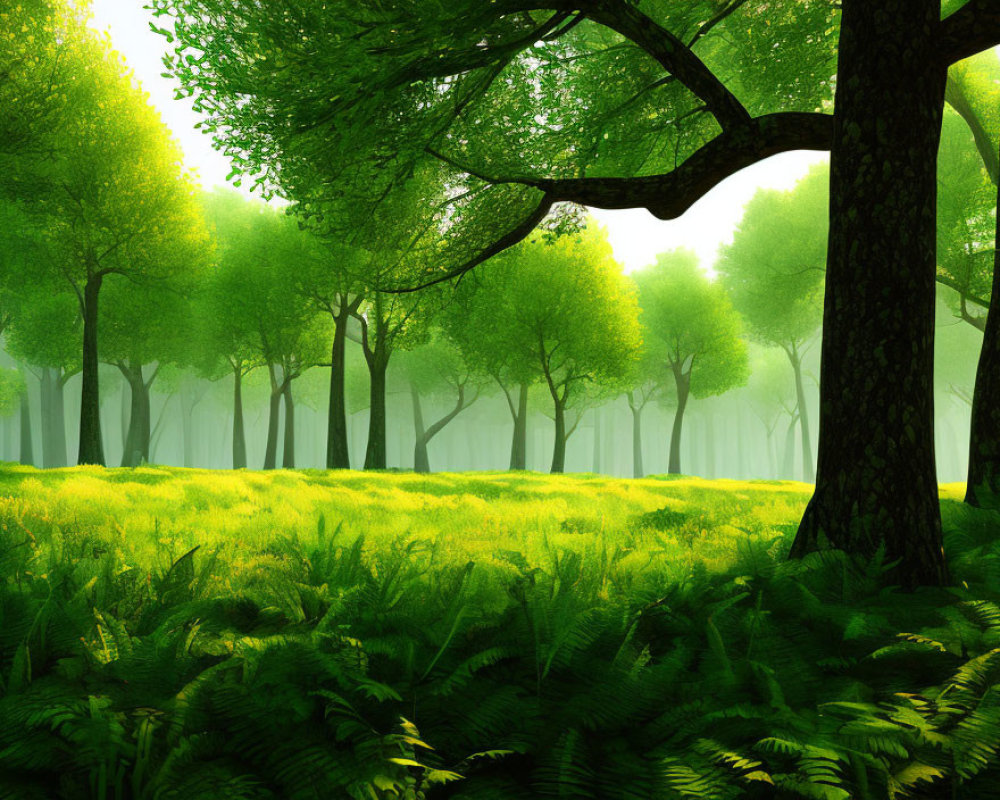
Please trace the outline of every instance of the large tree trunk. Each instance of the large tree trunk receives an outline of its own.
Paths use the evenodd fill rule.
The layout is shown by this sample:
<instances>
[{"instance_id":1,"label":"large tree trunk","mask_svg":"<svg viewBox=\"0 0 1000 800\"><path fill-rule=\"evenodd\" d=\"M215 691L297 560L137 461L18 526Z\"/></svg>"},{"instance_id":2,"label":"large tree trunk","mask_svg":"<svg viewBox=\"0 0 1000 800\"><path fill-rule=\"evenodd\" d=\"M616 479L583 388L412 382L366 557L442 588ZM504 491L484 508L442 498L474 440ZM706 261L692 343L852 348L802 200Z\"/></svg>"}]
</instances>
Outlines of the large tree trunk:
<instances>
[{"instance_id":1,"label":"large tree trunk","mask_svg":"<svg viewBox=\"0 0 1000 800\"><path fill-rule=\"evenodd\" d=\"M364 466L365 470L385 469L387 465L386 448L386 381L387 359L379 358L376 352L376 357L369 366L370 376L370 409L368 439Z\"/></svg>"},{"instance_id":2,"label":"large tree trunk","mask_svg":"<svg viewBox=\"0 0 1000 800\"><path fill-rule=\"evenodd\" d=\"M286 469L295 469L295 409L292 391L292 380L286 380L282 393L284 399L285 419L283 446L283 459L282 466Z\"/></svg>"},{"instance_id":3,"label":"large tree trunk","mask_svg":"<svg viewBox=\"0 0 1000 800\"><path fill-rule=\"evenodd\" d=\"M34 454L29 392L26 386L20 398L20 443L19 462L23 465L35 465Z\"/></svg>"},{"instance_id":4,"label":"large tree trunk","mask_svg":"<svg viewBox=\"0 0 1000 800\"><path fill-rule=\"evenodd\" d=\"M350 464L345 393L345 377L346 339L347 327L350 317L350 313L345 307L340 313L334 316L334 335L331 354L331 377L329 399L326 465L327 469L350 469Z\"/></svg>"},{"instance_id":5,"label":"large tree trunk","mask_svg":"<svg viewBox=\"0 0 1000 800\"><path fill-rule=\"evenodd\" d=\"M1000 508L1000 249L994 252L994 268L990 304L978 366L972 404L967 487L965 502L975 507ZM998 193L997 244L1000 248L1000 195Z\"/></svg>"},{"instance_id":6,"label":"large tree trunk","mask_svg":"<svg viewBox=\"0 0 1000 800\"><path fill-rule=\"evenodd\" d=\"M565 457L567 440L565 414L565 403L556 398L554 406L555 437L552 462L550 472L554 474L562 474L565 470Z\"/></svg>"},{"instance_id":7,"label":"large tree trunk","mask_svg":"<svg viewBox=\"0 0 1000 800\"><path fill-rule=\"evenodd\" d=\"M99 276L89 279L85 286L82 312L84 321L83 340L81 406L78 464L94 464L103 466L105 462L101 430L99 380L98 343L99 294L103 278Z\"/></svg>"},{"instance_id":8,"label":"large tree trunk","mask_svg":"<svg viewBox=\"0 0 1000 800\"><path fill-rule=\"evenodd\" d=\"M520 384L518 391L518 402L516 412L513 416L514 427L512 439L510 463L509 470L525 470L527 462L527 426L528 384Z\"/></svg>"},{"instance_id":9,"label":"large tree trunk","mask_svg":"<svg viewBox=\"0 0 1000 800\"><path fill-rule=\"evenodd\" d=\"M271 387L269 406L268 426L263 469L271 470L276 468L277 444L279 429L279 414L282 395L282 390L277 381L273 365L268 365Z\"/></svg>"},{"instance_id":10,"label":"large tree trunk","mask_svg":"<svg viewBox=\"0 0 1000 800\"><path fill-rule=\"evenodd\" d=\"M886 561L900 560L893 579L907 587L946 582L933 438L933 352L935 309L936 164L947 70L936 50L941 0L843 0L834 136L831 165L831 222L827 266L821 370L820 441L816 488L790 553L794 558L827 546L870 557L883 549Z\"/></svg>"},{"instance_id":11,"label":"large tree trunk","mask_svg":"<svg viewBox=\"0 0 1000 800\"><path fill-rule=\"evenodd\" d=\"M44 368L42 372L41 383L41 411L43 466L47 468L65 467L68 463L65 421L64 390L64 379L59 369Z\"/></svg>"},{"instance_id":12,"label":"large tree trunk","mask_svg":"<svg viewBox=\"0 0 1000 800\"><path fill-rule=\"evenodd\" d=\"M684 415L690 392L690 372L684 373L682 367L676 365L673 370L677 392L677 404L672 429L670 444L668 473L673 475L680 474L681 470L680 448Z\"/></svg>"},{"instance_id":13,"label":"large tree trunk","mask_svg":"<svg viewBox=\"0 0 1000 800\"><path fill-rule=\"evenodd\" d=\"M242 365L234 367L234 402L233 425L233 440L232 444L233 454L233 469L244 469L247 465L247 458L244 416L242 394Z\"/></svg>"},{"instance_id":14,"label":"large tree trunk","mask_svg":"<svg viewBox=\"0 0 1000 800\"><path fill-rule=\"evenodd\" d=\"M416 472L426 473L430 472L426 433L421 402L418 390L415 386L411 386L411 396L413 408L415 437L414 454L414 468Z\"/></svg>"},{"instance_id":15,"label":"large tree trunk","mask_svg":"<svg viewBox=\"0 0 1000 800\"><path fill-rule=\"evenodd\" d=\"M811 484L815 479L814 460L812 454L811 437L807 404L805 393L802 373L801 358L794 344L791 349L787 351L794 371L799 421L801 429L801 439L803 474L803 480Z\"/></svg>"},{"instance_id":16,"label":"large tree trunk","mask_svg":"<svg viewBox=\"0 0 1000 800\"><path fill-rule=\"evenodd\" d=\"M630 406L632 417L632 443L633 465L633 478L640 478L644 477L644 471L642 447L642 436L641 427L642 407Z\"/></svg>"}]
</instances>

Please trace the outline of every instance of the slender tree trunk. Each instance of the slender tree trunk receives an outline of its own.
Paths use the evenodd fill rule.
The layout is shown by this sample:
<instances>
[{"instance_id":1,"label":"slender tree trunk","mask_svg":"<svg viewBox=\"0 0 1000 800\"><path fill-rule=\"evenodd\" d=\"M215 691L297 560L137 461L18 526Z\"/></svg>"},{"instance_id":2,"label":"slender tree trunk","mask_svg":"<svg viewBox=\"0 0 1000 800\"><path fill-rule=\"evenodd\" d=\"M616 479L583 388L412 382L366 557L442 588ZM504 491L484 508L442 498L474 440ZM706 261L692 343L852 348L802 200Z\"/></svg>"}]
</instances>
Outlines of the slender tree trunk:
<instances>
[{"instance_id":1,"label":"slender tree trunk","mask_svg":"<svg viewBox=\"0 0 1000 800\"><path fill-rule=\"evenodd\" d=\"M967 488L965 502L973 506L987 508L1000 508L1000 194L998 194L997 243L998 248L995 252L990 307L987 316L972 402Z\"/></svg>"},{"instance_id":2,"label":"slender tree trunk","mask_svg":"<svg viewBox=\"0 0 1000 800\"><path fill-rule=\"evenodd\" d=\"M510 470L527 470L527 426L528 384L521 384L518 389L518 402L516 412L513 416L514 425L511 449Z\"/></svg>"},{"instance_id":3,"label":"slender tree trunk","mask_svg":"<svg viewBox=\"0 0 1000 800\"><path fill-rule=\"evenodd\" d=\"M331 354L331 375L328 417L328 432L326 456L326 468L331 469L351 469L350 463L345 392L345 382L346 336L350 313L345 307L334 318L334 335Z\"/></svg>"},{"instance_id":4,"label":"slender tree trunk","mask_svg":"<svg viewBox=\"0 0 1000 800\"><path fill-rule=\"evenodd\" d=\"M67 449L65 423L64 384L60 369L43 368L41 379L41 413L43 464L44 468L58 468L67 466Z\"/></svg>"},{"instance_id":5,"label":"slender tree trunk","mask_svg":"<svg viewBox=\"0 0 1000 800\"><path fill-rule=\"evenodd\" d=\"M680 447L682 434L683 418L690 393L690 372L684 373L680 366L675 366L673 370L677 392L677 406L674 417L670 443L668 473L675 475L681 473Z\"/></svg>"},{"instance_id":6,"label":"slender tree trunk","mask_svg":"<svg viewBox=\"0 0 1000 800\"><path fill-rule=\"evenodd\" d=\"M430 472L425 425L419 392L416 387L411 385L411 396L413 408L415 437L414 454L414 468L416 472L426 473Z\"/></svg>"},{"instance_id":7,"label":"slender tree trunk","mask_svg":"<svg viewBox=\"0 0 1000 800\"><path fill-rule=\"evenodd\" d=\"M90 279L84 287L83 318L84 317L80 434L78 456L78 464L94 464L103 466L105 462L101 429L98 349L99 295L103 277L99 276Z\"/></svg>"},{"instance_id":8,"label":"slender tree trunk","mask_svg":"<svg viewBox=\"0 0 1000 800\"><path fill-rule=\"evenodd\" d=\"M556 398L554 405L555 439L554 444L553 457L550 472L554 474L562 474L565 470L565 458L567 439L566 433L565 410L565 403Z\"/></svg>"},{"instance_id":9,"label":"slender tree trunk","mask_svg":"<svg viewBox=\"0 0 1000 800\"><path fill-rule=\"evenodd\" d=\"M387 359L379 358L378 353L370 366L370 410L368 438L364 468L367 470L386 469L387 465L386 448L386 381Z\"/></svg>"},{"instance_id":10,"label":"slender tree trunk","mask_svg":"<svg viewBox=\"0 0 1000 800\"><path fill-rule=\"evenodd\" d=\"M632 442L633 464L633 478L640 478L644 477L641 422L642 412L642 407L630 406L632 417Z\"/></svg>"},{"instance_id":11,"label":"slender tree trunk","mask_svg":"<svg viewBox=\"0 0 1000 800\"><path fill-rule=\"evenodd\" d=\"M134 366L128 364L126 379L131 393L128 431L126 436L121 465L123 467L135 467L150 460L151 413L150 391L142 372L142 365Z\"/></svg>"},{"instance_id":12,"label":"slender tree trunk","mask_svg":"<svg viewBox=\"0 0 1000 800\"><path fill-rule=\"evenodd\" d=\"M808 483L814 482L815 478L814 461L812 453L811 438L808 411L802 373L801 358L794 346L788 352L789 358L794 371L799 420L801 431L801 440L803 472L803 480Z\"/></svg>"},{"instance_id":13,"label":"slender tree trunk","mask_svg":"<svg viewBox=\"0 0 1000 800\"><path fill-rule=\"evenodd\" d=\"M276 468L277 444L279 429L279 414L282 395L282 388L277 382L273 365L268 365L271 385L271 392L269 402L268 428L263 469L271 470Z\"/></svg>"},{"instance_id":14,"label":"slender tree trunk","mask_svg":"<svg viewBox=\"0 0 1000 800\"><path fill-rule=\"evenodd\" d=\"M242 365L234 367L234 399L232 452L233 462L233 469L245 469L247 465L247 458L244 415L242 393Z\"/></svg>"},{"instance_id":15,"label":"slender tree trunk","mask_svg":"<svg viewBox=\"0 0 1000 800\"><path fill-rule=\"evenodd\" d=\"M20 398L20 445L19 462L23 465L35 465L34 454L31 417L30 404L30 396L26 386Z\"/></svg>"},{"instance_id":16,"label":"slender tree trunk","mask_svg":"<svg viewBox=\"0 0 1000 800\"><path fill-rule=\"evenodd\" d=\"M938 53L940 0L843 0L834 135L831 162L831 224L827 264L821 378L820 445L816 487L791 550L793 558L827 546L870 557L881 549L887 562L900 560L893 579L907 587L946 582L933 438L933 351L935 312L937 159L947 70Z\"/></svg>"},{"instance_id":17,"label":"slender tree trunk","mask_svg":"<svg viewBox=\"0 0 1000 800\"><path fill-rule=\"evenodd\" d=\"M283 469L295 469L295 409L292 391L292 380L286 380L282 393L284 400L285 417L283 457Z\"/></svg>"}]
</instances>

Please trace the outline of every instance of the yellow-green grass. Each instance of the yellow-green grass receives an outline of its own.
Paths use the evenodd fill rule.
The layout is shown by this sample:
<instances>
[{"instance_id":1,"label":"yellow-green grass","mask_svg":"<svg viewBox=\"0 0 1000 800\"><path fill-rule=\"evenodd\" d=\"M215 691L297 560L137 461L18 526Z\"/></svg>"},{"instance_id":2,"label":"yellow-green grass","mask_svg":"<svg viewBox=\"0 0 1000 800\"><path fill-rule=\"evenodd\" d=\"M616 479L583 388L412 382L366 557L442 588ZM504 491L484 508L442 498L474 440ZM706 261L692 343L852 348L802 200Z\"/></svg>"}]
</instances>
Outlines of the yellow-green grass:
<instances>
[{"instance_id":1,"label":"yellow-green grass","mask_svg":"<svg viewBox=\"0 0 1000 800\"><path fill-rule=\"evenodd\" d=\"M493 473L435 474L298 471L230 472L157 467L130 469L75 468L44 471L18 466L0 467L0 502L30 530L59 530L64 538L100 539L129 555L128 562L158 562L201 544L206 549L221 548L229 560L266 552L274 537L295 536L306 543L315 537L321 515L329 531L339 527L345 541L363 534L368 552L401 540L432 541L440 557L459 562L489 560L498 549L522 552L532 564L546 552L573 549L584 555L598 548L629 549L626 559L647 560L656 553L670 552L678 570L700 560L711 570L725 568L742 542L785 535L803 511L812 487L795 482L708 480L684 477L626 480L600 476L497 472ZM686 515L662 531L643 523L640 515L664 508Z\"/></svg>"},{"instance_id":2,"label":"yellow-green grass","mask_svg":"<svg viewBox=\"0 0 1000 800\"><path fill-rule=\"evenodd\" d=\"M632 480L600 476L502 472L433 474L300 471L214 471L159 467L131 469L75 468L43 471L14 465L0 466L0 520L13 520L43 540L54 537L70 548L96 541L116 552L126 564L161 566L199 544L204 551L218 550L231 567L266 567L274 539L292 537L307 545L315 541L321 518L328 533L339 528L343 544L364 535L366 555L412 540L433 546L435 563L495 562L501 551L522 553L528 564L545 565L553 554L569 549L587 558L615 551L619 569L644 568L657 558L657 571L681 578L697 563L711 572L726 570L747 544L772 544L790 538L813 488L798 482L714 480L669 476ZM665 508L678 513L665 525L655 525L642 515ZM964 485L942 485L942 499L961 500Z\"/></svg>"}]
</instances>

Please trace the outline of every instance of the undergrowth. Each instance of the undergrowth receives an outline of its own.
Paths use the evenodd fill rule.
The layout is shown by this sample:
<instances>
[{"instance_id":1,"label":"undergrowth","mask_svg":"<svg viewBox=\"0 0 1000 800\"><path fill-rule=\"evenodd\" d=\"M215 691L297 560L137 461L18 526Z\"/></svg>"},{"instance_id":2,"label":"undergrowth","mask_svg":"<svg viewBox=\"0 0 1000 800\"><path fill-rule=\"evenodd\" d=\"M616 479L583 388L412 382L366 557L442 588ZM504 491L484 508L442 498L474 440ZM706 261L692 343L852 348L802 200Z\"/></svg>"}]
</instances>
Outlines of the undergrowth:
<instances>
[{"instance_id":1,"label":"undergrowth","mask_svg":"<svg viewBox=\"0 0 1000 800\"><path fill-rule=\"evenodd\" d=\"M367 536L320 512L308 528L227 544L222 537L160 528L142 537L125 533L129 521L95 526L43 510L29 493L0 497L0 792L2 798L466 798L508 800L549 797L636 800L651 798L996 798L1000 777L995 755L1000 740L1000 545L997 516L945 501L946 546L955 587L904 594L885 582L887 564L857 564L835 551L787 563L794 519L761 517L749 487L711 503L704 485L699 499L680 495L613 528L576 509L533 538L529 531L458 547L459 531L440 538L376 531ZM690 555L703 545L716 556L709 566Z\"/></svg>"}]
</instances>

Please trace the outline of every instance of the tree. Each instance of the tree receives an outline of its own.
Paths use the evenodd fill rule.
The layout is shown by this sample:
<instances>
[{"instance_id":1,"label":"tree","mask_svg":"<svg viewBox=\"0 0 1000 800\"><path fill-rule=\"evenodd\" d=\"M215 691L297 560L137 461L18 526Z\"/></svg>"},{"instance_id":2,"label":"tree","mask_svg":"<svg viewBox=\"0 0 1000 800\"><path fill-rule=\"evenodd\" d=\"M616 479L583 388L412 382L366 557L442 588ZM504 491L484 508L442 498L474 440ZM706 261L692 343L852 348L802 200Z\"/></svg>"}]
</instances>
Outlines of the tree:
<instances>
[{"instance_id":1,"label":"tree","mask_svg":"<svg viewBox=\"0 0 1000 800\"><path fill-rule=\"evenodd\" d=\"M744 321L751 338L765 345L776 345L784 350L793 370L797 400L796 415L800 425L804 481L813 482L814 470L808 408L803 381L802 358L821 323L826 253L829 173L826 165L815 167L790 191L761 190L747 204L731 244L723 249L715 266L722 284Z\"/></svg>"},{"instance_id":2,"label":"tree","mask_svg":"<svg viewBox=\"0 0 1000 800\"><path fill-rule=\"evenodd\" d=\"M492 262L476 280L474 307L490 310L495 330L489 341L489 350L505 354L492 365L503 369L507 364L528 363L542 378L552 400L555 440L551 470L555 473L564 471L566 442L574 426L567 424L567 409L586 399L585 386L625 381L639 352L640 336L634 293L614 257L602 229L592 224L577 235L563 235L552 240L522 245Z\"/></svg>"},{"instance_id":3,"label":"tree","mask_svg":"<svg viewBox=\"0 0 1000 800\"><path fill-rule=\"evenodd\" d=\"M746 382L748 375L747 347L741 337L741 321L721 286L711 282L699 267L697 257L693 252L681 249L659 255L654 265L632 274L637 286L644 324L649 333L651 357L659 361L663 369L673 376L677 401L670 443L669 473L680 474L680 447L684 415L690 395L699 398L721 394Z\"/></svg>"},{"instance_id":4,"label":"tree","mask_svg":"<svg viewBox=\"0 0 1000 800\"><path fill-rule=\"evenodd\" d=\"M798 415L797 394L794 387L787 379L787 355L776 347L763 348L755 347L750 350L750 375L747 387L750 405L754 414L760 421L765 430L769 460L773 476L786 479L791 477L794 458L795 433ZM778 457L776 435L778 425L786 415L789 420L781 458Z\"/></svg>"},{"instance_id":5,"label":"tree","mask_svg":"<svg viewBox=\"0 0 1000 800\"><path fill-rule=\"evenodd\" d=\"M70 284L78 300L83 323L82 386L79 463L105 463L99 414L98 345L99 297L106 278L153 285L201 258L208 248L208 235L202 223L189 176L181 170L179 149L116 53L95 37L88 43L86 68L77 79L75 89L82 97L73 115L63 122L53 143L54 151L43 188L27 207L43 219L53 254L52 269Z\"/></svg>"},{"instance_id":6,"label":"tree","mask_svg":"<svg viewBox=\"0 0 1000 800\"><path fill-rule=\"evenodd\" d=\"M418 472L431 472L428 450L429 442L461 413L468 408L478 399L480 389L477 377L465 362L459 348L438 329L432 331L426 343L409 351L404 351L399 361L400 372L405 382L412 401L415 435L414 458L414 470ZM428 399L439 400L452 404L442 416L428 425L425 421L423 402Z\"/></svg>"},{"instance_id":7,"label":"tree","mask_svg":"<svg viewBox=\"0 0 1000 800\"><path fill-rule=\"evenodd\" d=\"M632 418L632 434L633 478L644 478L642 419L643 412L651 401L666 399L672 393L666 380L662 364L655 355L651 346L652 338L640 314L642 346L638 359L636 359L625 396Z\"/></svg>"},{"instance_id":8,"label":"tree","mask_svg":"<svg viewBox=\"0 0 1000 800\"><path fill-rule=\"evenodd\" d=\"M932 370L934 319L935 165L948 65L1000 43L999 0L915 0L775 0L766 4L699 2L636 4L615 0L500 0L494 3L410 4L403 25L397 7L366 0L350 15L330 14L305 0L272 5L241 0L152 0L157 13L171 15L178 48L171 68L203 109L239 168L294 195L298 176L334 163L340 172L373 177L360 199L375 204L407 176L413 161L436 156L470 178L477 199L501 192L508 205L479 251L435 273L458 274L525 238L558 200L609 208L646 208L660 218L675 218L724 178L775 153L796 149L831 149L831 221L821 363L820 439L816 491L804 515L792 556L831 545L865 557L880 551L899 564L900 581L909 586L946 580L933 453ZM289 62L311 65L305 84L298 72L284 68ZM468 251L470 238L458 236L457 255Z\"/></svg>"}]
</instances>

